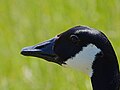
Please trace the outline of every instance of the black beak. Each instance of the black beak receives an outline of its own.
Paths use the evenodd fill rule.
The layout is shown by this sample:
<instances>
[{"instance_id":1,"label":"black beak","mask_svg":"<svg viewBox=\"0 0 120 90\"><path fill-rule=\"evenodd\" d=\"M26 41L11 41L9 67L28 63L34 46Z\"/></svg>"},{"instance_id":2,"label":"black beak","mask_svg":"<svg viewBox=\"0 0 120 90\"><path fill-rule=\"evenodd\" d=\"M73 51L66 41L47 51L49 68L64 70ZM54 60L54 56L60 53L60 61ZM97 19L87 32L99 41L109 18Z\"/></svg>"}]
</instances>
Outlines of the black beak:
<instances>
[{"instance_id":1,"label":"black beak","mask_svg":"<svg viewBox=\"0 0 120 90\"><path fill-rule=\"evenodd\" d=\"M42 58L46 60L51 62L55 62L58 63L56 59L57 56L54 51L54 45L57 38L53 38L49 40L42 43L38 44L34 46L32 46L26 47L22 49L21 54L27 56L32 56Z\"/></svg>"}]
</instances>

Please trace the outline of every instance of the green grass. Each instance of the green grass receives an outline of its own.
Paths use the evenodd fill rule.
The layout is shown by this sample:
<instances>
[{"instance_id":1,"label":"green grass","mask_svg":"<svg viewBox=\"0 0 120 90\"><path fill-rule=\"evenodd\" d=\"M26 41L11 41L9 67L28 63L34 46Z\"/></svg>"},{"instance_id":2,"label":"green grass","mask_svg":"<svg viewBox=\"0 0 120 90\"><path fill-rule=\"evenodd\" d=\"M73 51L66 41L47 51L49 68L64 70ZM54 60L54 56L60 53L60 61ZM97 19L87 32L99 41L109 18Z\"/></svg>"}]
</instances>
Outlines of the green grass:
<instances>
[{"instance_id":1,"label":"green grass","mask_svg":"<svg viewBox=\"0 0 120 90\"><path fill-rule=\"evenodd\" d=\"M74 26L79 25L87 25L91 27L96 28L104 32L109 38L113 45L117 55L117 56L120 61L120 4L120 0L0 0L0 90L92 90L90 80L88 76L78 71L73 70L69 69L63 68L55 64L47 62L41 59L32 57L25 57L21 55L20 54L21 49L26 46L33 45L53 37L54 36Z\"/></svg>"}]
</instances>

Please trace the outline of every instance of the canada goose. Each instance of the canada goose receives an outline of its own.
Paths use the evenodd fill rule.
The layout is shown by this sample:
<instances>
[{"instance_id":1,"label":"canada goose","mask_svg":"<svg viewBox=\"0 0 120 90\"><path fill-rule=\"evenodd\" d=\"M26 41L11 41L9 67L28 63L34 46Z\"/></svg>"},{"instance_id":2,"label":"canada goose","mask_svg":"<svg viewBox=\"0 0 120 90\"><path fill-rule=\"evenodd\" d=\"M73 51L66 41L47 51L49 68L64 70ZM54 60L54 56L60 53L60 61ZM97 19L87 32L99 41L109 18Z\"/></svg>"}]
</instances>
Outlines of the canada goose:
<instances>
[{"instance_id":1,"label":"canada goose","mask_svg":"<svg viewBox=\"0 0 120 90\"><path fill-rule=\"evenodd\" d=\"M112 46L110 42L105 35L101 32L92 28L85 26L77 26L72 28L67 31L60 34L49 40L39 44L32 46L26 47L22 49L21 54L27 56L32 56L42 58L48 61L56 63L62 66L66 66L74 68L79 70L89 75L91 79L93 90L119 90L120 88L120 78L119 67L116 55Z\"/></svg>"}]
</instances>

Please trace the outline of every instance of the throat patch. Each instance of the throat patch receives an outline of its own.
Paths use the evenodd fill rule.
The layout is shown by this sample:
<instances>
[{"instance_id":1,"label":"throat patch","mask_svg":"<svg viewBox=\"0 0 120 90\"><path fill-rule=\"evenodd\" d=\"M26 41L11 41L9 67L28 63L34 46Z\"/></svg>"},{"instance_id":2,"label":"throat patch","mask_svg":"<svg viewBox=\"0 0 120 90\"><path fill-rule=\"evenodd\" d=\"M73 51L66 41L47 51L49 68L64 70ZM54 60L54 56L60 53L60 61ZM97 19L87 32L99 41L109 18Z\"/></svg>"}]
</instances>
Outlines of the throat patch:
<instances>
[{"instance_id":1,"label":"throat patch","mask_svg":"<svg viewBox=\"0 0 120 90\"><path fill-rule=\"evenodd\" d=\"M86 47L82 47L84 48L75 55L76 56L69 58L65 63L67 64L62 64L63 66L68 67L74 68L83 72L87 74L91 77L93 72L92 67L92 65L94 61L97 54L100 53L101 50L98 48L93 44L88 44Z\"/></svg>"}]
</instances>

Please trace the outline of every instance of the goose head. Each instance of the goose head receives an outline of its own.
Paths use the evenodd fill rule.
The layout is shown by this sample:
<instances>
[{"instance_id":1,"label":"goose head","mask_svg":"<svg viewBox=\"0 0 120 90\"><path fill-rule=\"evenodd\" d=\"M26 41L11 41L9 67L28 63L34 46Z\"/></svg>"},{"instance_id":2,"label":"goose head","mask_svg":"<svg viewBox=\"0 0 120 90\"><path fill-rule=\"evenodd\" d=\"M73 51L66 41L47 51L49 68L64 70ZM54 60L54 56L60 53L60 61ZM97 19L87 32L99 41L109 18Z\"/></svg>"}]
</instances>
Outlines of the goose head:
<instances>
[{"instance_id":1,"label":"goose head","mask_svg":"<svg viewBox=\"0 0 120 90\"><path fill-rule=\"evenodd\" d=\"M69 67L79 70L85 73L90 76L94 90L98 90L98 89L95 88L99 88L99 90L115 90L117 89L109 89L113 87L114 87L118 84L117 82L119 82L116 77L119 75L119 71L118 62L115 53L111 44L107 37L101 32L98 30L85 26L76 26L58 35L51 39L36 45L23 48L21 52L22 55L28 56L32 56L42 58L50 62L53 62L58 64L62 66ZM111 82L115 82L114 84L111 84ZM114 80L111 80L111 78L114 78ZM108 89L102 89L104 88L110 88ZM110 86L111 85L113 86Z\"/></svg>"}]
</instances>

